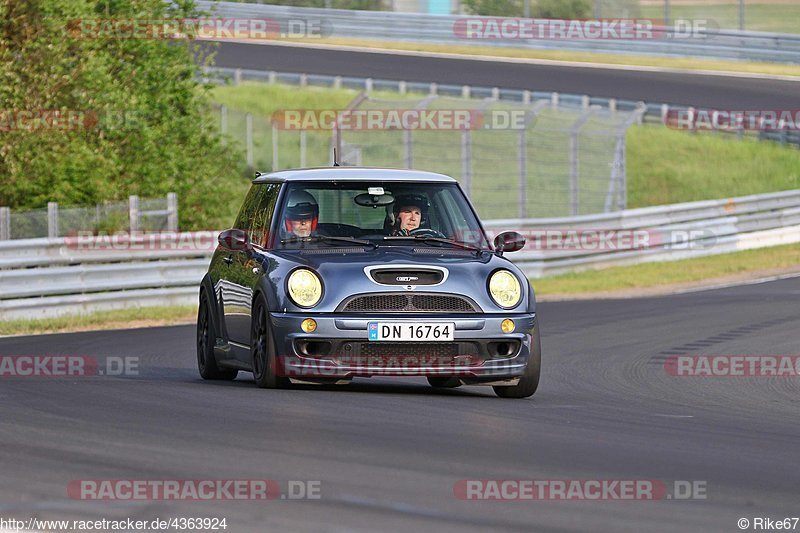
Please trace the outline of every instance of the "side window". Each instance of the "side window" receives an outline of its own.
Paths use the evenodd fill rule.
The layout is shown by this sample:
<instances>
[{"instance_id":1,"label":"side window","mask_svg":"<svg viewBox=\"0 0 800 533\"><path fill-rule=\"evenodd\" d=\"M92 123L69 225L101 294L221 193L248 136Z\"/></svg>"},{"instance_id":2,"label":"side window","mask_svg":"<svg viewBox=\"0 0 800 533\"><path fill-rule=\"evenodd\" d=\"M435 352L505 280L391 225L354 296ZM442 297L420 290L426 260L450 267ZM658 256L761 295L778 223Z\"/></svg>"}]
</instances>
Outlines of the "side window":
<instances>
[{"instance_id":1,"label":"side window","mask_svg":"<svg viewBox=\"0 0 800 533\"><path fill-rule=\"evenodd\" d=\"M235 228L247 231L252 243L262 247L266 246L269 236L269 231L273 217L277 200L281 185L277 183L265 183L263 184L254 184L248 193L236 221Z\"/></svg>"}]
</instances>

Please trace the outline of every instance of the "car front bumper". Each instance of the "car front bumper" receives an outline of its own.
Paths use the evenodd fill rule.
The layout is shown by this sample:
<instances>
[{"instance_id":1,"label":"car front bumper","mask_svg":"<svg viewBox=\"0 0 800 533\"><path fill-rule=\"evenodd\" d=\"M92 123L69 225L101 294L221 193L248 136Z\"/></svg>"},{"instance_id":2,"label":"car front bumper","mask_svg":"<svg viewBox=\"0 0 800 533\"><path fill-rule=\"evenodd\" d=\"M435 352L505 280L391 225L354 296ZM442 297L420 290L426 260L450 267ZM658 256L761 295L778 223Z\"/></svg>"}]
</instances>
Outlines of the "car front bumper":
<instances>
[{"instance_id":1,"label":"car front bumper","mask_svg":"<svg viewBox=\"0 0 800 533\"><path fill-rule=\"evenodd\" d=\"M525 371L531 352L531 337L537 324L535 314L481 315L390 315L344 315L340 313L272 313L271 323L276 343L278 373L297 381L322 379L345 380L355 377L390 376L429 376L458 377L464 384L514 384ZM413 342L369 341L368 322L423 323L440 323L447 322L456 324L453 342ZM312 318L316 323L316 329L309 334L301 329L302 320ZM501 324L504 319L513 319L516 328L510 333L502 333Z\"/></svg>"}]
</instances>

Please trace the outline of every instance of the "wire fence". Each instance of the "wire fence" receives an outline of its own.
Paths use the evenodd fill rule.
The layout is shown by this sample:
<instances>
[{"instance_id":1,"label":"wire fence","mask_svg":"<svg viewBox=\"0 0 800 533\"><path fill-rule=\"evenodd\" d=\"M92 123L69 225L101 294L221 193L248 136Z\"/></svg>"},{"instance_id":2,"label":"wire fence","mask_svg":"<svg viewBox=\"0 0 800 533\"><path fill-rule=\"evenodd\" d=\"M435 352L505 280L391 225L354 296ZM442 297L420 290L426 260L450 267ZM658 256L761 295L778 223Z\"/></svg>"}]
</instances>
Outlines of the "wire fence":
<instances>
[{"instance_id":1,"label":"wire fence","mask_svg":"<svg viewBox=\"0 0 800 533\"><path fill-rule=\"evenodd\" d=\"M56 202L49 202L47 208L23 211L13 211L7 207L0 207L0 240L40 238L44 237L55 238L85 233L98 234L110 234L120 231L178 231L178 219L177 195L170 192L165 198L141 199L137 196L130 196L128 202L108 202L90 206L62 207Z\"/></svg>"},{"instance_id":2,"label":"wire fence","mask_svg":"<svg viewBox=\"0 0 800 533\"><path fill-rule=\"evenodd\" d=\"M347 109L354 115L386 117L411 111L443 117L447 113L468 114L474 121L470 127L419 129L391 128L382 123L374 127L317 129L285 129L272 117L263 117L219 107L221 129L228 141L244 145L248 166L260 170L274 170L331 165L333 147L338 147L342 164L349 165L423 169L457 177L483 218L527 217L534 213L538 216L568 216L620 210L626 208L626 130L635 123L640 123L645 110L643 104L626 108L592 106L587 99L531 98L518 102L499 100L499 91L491 92L483 99L433 95L397 100L378 99L362 93Z\"/></svg>"}]
</instances>

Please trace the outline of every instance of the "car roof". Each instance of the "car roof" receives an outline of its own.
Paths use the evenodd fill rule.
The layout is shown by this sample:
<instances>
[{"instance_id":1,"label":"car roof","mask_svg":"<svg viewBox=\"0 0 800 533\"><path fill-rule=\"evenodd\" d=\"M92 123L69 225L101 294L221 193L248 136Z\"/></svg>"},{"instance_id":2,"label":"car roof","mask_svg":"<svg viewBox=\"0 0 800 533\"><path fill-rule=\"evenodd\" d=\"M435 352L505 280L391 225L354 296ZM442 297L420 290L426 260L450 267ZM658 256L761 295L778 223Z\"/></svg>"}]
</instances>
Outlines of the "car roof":
<instances>
[{"instance_id":1,"label":"car roof","mask_svg":"<svg viewBox=\"0 0 800 533\"><path fill-rule=\"evenodd\" d=\"M285 170L259 175L252 183L271 182L329 181L380 181L458 183L455 179L449 176L431 172L402 169L371 167L349 167L340 166L336 167L323 167L302 169Z\"/></svg>"}]
</instances>

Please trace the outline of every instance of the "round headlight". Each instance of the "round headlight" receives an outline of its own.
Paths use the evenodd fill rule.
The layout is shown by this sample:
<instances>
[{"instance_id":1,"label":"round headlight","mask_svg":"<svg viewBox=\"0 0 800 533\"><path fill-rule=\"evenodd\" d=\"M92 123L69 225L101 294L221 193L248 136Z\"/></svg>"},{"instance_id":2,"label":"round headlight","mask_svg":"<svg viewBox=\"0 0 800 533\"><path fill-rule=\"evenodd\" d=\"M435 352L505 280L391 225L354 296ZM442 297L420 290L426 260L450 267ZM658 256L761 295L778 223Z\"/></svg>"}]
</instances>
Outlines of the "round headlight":
<instances>
[{"instance_id":1,"label":"round headlight","mask_svg":"<svg viewBox=\"0 0 800 533\"><path fill-rule=\"evenodd\" d=\"M490 294L499 307L508 309L517 306L521 299L521 287L517 277L507 270L499 270L492 275L489 281L489 290Z\"/></svg>"},{"instance_id":2,"label":"round headlight","mask_svg":"<svg viewBox=\"0 0 800 533\"><path fill-rule=\"evenodd\" d=\"M296 270L289 276L288 283L288 289L289 295L293 302L302 307L312 307L318 303L322 295L322 285L320 280L316 274L309 270L300 268Z\"/></svg>"}]
</instances>

